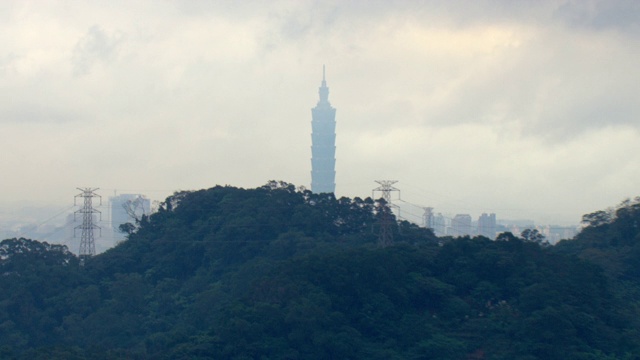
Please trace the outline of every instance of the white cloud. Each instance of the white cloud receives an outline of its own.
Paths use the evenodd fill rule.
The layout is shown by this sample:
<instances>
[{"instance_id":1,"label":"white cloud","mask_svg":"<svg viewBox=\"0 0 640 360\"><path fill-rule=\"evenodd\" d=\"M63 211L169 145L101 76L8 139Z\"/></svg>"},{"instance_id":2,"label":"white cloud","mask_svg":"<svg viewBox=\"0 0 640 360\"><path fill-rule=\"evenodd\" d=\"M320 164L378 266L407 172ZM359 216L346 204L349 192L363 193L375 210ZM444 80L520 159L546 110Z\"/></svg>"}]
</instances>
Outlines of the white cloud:
<instances>
[{"instance_id":1,"label":"white cloud","mask_svg":"<svg viewBox=\"0 0 640 360\"><path fill-rule=\"evenodd\" d=\"M105 33L99 26L91 26L87 33L76 45L73 51L73 56L72 60L73 66L73 74L77 76L85 75L90 72L95 63L107 63L113 60L116 55L118 45L123 41L122 34L116 34L112 35Z\"/></svg>"},{"instance_id":2,"label":"white cloud","mask_svg":"<svg viewBox=\"0 0 640 360\"><path fill-rule=\"evenodd\" d=\"M635 6L624 2L567 3L552 0L534 3L489 0L470 3L465 1L390 2L172 2L8 2L0 32L0 94L11 101L0 106L0 138L11 154L0 160L0 167L6 174L6 191L0 192L0 202L20 200L72 201L76 186L96 186L106 189L136 189L158 199L177 189L203 188L219 184L258 186L272 178L306 186L310 180L310 108L316 104L322 64L326 64L331 103L337 108L337 188L339 195L368 197L376 179L396 179L415 202L453 211L477 212L495 210L500 215L577 222L582 213L617 203L623 197L634 196L638 148L637 85L640 79L635 69L640 52L634 21L620 8L634 12Z\"/></svg>"}]
</instances>

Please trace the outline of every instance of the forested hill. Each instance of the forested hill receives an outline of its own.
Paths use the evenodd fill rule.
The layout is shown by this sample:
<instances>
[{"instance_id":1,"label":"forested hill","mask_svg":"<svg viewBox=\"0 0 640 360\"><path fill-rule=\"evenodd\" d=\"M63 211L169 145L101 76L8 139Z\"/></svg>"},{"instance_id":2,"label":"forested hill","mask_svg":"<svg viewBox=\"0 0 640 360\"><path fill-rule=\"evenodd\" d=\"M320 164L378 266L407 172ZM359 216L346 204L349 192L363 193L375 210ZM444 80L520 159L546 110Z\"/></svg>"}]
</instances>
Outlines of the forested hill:
<instances>
[{"instance_id":1,"label":"forested hill","mask_svg":"<svg viewBox=\"0 0 640 360\"><path fill-rule=\"evenodd\" d=\"M485 238L437 239L431 231L403 222L393 228L395 245L384 248L377 246L378 215L385 205L369 199L335 199L332 195L311 193L279 181L252 190L228 186L175 194L167 199L158 212L136 224L127 240L111 250L87 260L84 266L64 247L23 239L3 240L0 249L0 359L470 359L637 359L640 349L637 269L638 230L629 217L640 221L635 202L626 204L603 221L590 224L575 240L552 247L503 233L496 242ZM625 220L630 227L617 228Z\"/></svg>"}]
</instances>

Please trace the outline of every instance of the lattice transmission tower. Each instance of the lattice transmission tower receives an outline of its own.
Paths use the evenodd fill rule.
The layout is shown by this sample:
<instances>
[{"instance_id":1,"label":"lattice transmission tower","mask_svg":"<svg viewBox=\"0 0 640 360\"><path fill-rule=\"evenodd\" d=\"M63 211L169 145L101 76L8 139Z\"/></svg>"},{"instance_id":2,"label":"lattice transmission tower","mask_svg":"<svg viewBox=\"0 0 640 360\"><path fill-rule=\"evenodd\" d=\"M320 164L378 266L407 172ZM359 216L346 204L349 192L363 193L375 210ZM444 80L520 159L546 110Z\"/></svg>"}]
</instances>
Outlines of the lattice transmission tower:
<instances>
[{"instance_id":1,"label":"lattice transmission tower","mask_svg":"<svg viewBox=\"0 0 640 360\"><path fill-rule=\"evenodd\" d=\"M75 227L74 230L74 238L77 229L81 229L81 234L79 250L79 254L81 265L83 265L86 258L95 255L95 243L94 230L101 230L101 228L94 223L94 214L98 214L101 221L101 212L93 208L92 201L94 197L100 198L100 206L101 204L101 196L94 192L99 188L76 188L82 192L74 197L74 205L78 205L76 202L78 198L83 198L83 207L74 212L74 222L77 214L82 214L82 224Z\"/></svg>"},{"instance_id":2,"label":"lattice transmission tower","mask_svg":"<svg viewBox=\"0 0 640 360\"><path fill-rule=\"evenodd\" d=\"M393 180L375 180L380 186L372 190L372 197L375 199L376 192L381 192L381 197L385 203L380 208L380 222L379 245L382 247L386 247L393 244L393 231L394 219L391 208L399 209L399 207L392 203L391 194L393 192L398 192L398 198L400 190L392 186L399 181Z\"/></svg>"}]
</instances>

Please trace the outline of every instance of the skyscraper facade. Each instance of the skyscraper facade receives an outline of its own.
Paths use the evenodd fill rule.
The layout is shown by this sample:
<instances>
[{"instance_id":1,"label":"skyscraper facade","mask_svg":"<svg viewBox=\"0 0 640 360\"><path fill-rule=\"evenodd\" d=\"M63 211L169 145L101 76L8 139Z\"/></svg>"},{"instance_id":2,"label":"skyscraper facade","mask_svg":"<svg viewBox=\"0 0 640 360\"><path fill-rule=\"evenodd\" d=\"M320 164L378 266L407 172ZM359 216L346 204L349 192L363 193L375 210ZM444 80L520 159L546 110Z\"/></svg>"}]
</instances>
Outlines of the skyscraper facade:
<instances>
[{"instance_id":1,"label":"skyscraper facade","mask_svg":"<svg viewBox=\"0 0 640 360\"><path fill-rule=\"evenodd\" d=\"M484 213L478 218L478 235L484 236L490 239L495 239L496 233L496 217L495 213L488 214Z\"/></svg>"},{"instance_id":2,"label":"skyscraper facade","mask_svg":"<svg viewBox=\"0 0 640 360\"><path fill-rule=\"evenodd\" d=\"M321 85L319 88L319 100L316 106L312 110L312 153L311 190L315 193L335 193L335 153L336 149L335 144L335 125L336 127L335 117L336 109L332 107L328 100L329 89L326 85L325 70L323 65L323 77Z\"/></svg>"},{"instance_id":3,"label":"skyscraper facade","mask_svg":"<svg viewBox=\"0 0 640 360\"><path fill-rule=\"evenodd\" d=\"M440 213L435 214L432 207L427 207L423 216L424 226L433 230L434 234L437 236L446 236L446 224L445 217Z\"/></svg>"},{"instance_id":4,"label":"skyscraper facade","mask_svg":"<svg viewBox=\"0 0 640 360\"><path fill-rule=\"evenodd\" d=\"M457 237L471 235L471 227L472 219L469 214L457 214L452 220L451 222L450 235Z\"/></svg>"}]
</instances>

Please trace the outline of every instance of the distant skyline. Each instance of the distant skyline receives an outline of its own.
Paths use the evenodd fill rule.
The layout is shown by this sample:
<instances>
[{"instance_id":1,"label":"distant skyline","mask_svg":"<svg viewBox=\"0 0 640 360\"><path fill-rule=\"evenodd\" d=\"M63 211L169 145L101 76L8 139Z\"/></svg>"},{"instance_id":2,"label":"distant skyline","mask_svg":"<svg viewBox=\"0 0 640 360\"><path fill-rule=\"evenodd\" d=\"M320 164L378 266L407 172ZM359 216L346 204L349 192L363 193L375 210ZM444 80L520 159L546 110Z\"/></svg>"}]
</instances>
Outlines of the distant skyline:
<instances>
[{"instance_id":1,"label":"distant skyline","mask_svg":"<svg viewBox=\"0 0 640 360\"><path fill-rule=\"evenodd\" d=\"M117 193L140 193L158 201L178 190L194 190L227 184L242 187L258 187L273 179L310 188L310 109L317 100L318 79L324 63L330 76L331 104L339 110L337 129L336 196L368 197L379 179L397 180L403 200L444 213L495 214L500 218L531 219L543 224L577 224L583 214L616 205L623 199L640 195L640 121L639 117L640 2L619 0L583 1L542 0L533 2L498 0L460 1L202 1L6 1L0 2L0 80L0 140L2 144L0 208L23 206L71 206L78 187L98 187L103 198Z\"/></svg>"}]
</instances>

